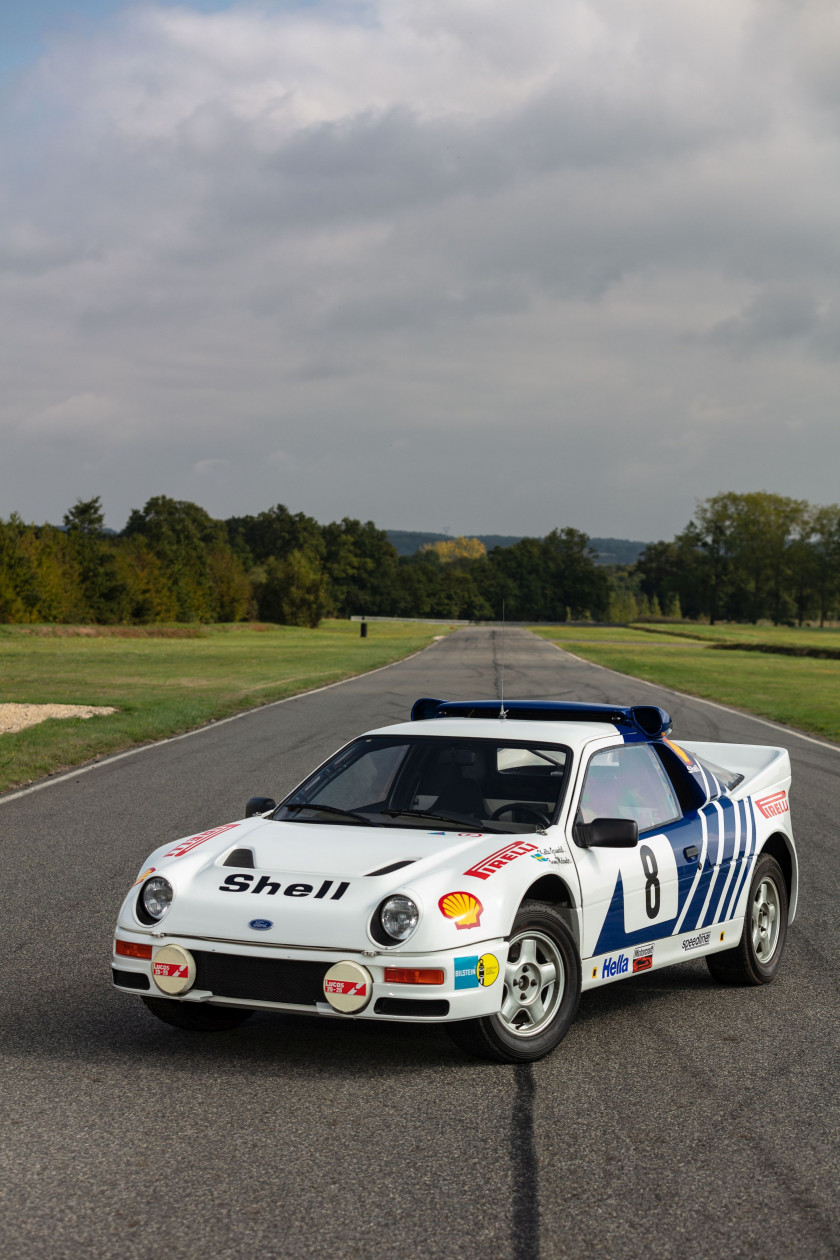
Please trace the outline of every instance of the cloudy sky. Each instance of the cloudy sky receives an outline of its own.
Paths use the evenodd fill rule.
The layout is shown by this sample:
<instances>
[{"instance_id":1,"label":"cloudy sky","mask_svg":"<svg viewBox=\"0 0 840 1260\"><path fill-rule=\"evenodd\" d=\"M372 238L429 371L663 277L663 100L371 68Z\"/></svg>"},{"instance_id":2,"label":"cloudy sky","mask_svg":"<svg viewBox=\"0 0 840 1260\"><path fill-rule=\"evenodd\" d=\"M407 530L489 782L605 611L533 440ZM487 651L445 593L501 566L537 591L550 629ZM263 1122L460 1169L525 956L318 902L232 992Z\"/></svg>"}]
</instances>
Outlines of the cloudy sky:
<instances>
[{"instance_id":1,"label":"cloudy sky","mask_svg":"<svg viewBox=\"0 0 840 1260\"><path fill-rule=\"evenodd\" d=\"M690 519L696 499L724 490L766 489L825 503L839 500L840 403L840 9L835 0L271 0L261 1L32 0L3 6L0 31L0 515L56 521L77 498L101 494L112 527L156 493L197 501L218 517L257 511L280 501L324 521L352 515L392 528L541 534L558 525L643 540L670 536Z\"/></svg>"}]
</instances>

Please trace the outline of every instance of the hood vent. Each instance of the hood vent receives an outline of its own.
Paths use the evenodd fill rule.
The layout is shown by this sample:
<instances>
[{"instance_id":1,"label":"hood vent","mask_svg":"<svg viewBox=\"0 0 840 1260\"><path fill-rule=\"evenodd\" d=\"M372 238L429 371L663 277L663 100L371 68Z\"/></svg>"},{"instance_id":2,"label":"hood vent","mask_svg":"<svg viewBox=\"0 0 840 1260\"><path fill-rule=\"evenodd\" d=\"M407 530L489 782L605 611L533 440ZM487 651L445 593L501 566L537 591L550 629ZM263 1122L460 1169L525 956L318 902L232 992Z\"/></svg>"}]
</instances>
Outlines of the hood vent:
<instances>
[{"instance_id":1,"label":"hood vent","mask_svg":"<svg viewBox=\"0 0 840 1260\"><path fill-rule=\"evenodd\" d=\"M223 865L226 867L234 867L251 869L255 867L253 850L249 848L235 848L227 857Z\"/></svg>"},{"instance_id":2,"label":"hood vent","mask_svg":"<svg viewBox=\"0 0 840 1260\"><path fill-rule=\"evenodd\" d=\"M396 862L368 873L366 877L379 876L389 874L414 863L417 859L408 859Z\"/></svg>"}]
</instances>

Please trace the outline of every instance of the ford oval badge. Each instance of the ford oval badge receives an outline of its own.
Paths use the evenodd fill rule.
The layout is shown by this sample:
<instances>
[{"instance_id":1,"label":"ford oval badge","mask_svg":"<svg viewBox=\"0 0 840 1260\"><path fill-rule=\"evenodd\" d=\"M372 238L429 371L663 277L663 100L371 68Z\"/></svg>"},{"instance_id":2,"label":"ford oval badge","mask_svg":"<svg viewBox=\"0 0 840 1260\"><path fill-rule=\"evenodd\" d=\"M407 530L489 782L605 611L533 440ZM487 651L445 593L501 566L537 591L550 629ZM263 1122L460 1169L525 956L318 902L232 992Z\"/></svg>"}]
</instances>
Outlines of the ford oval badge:
<instances>
[{"instance_id":1,"label":"ford oval badge","mask_svg":"<svg viewBox=\"0 0 840 1260\"><path fill-rule=\"evenodd\" d=\"M249 925L252 929L261 931L270 929L273 925L272 921L264 919L254 919L249 922Z\"/></svg>"}]
</instances>

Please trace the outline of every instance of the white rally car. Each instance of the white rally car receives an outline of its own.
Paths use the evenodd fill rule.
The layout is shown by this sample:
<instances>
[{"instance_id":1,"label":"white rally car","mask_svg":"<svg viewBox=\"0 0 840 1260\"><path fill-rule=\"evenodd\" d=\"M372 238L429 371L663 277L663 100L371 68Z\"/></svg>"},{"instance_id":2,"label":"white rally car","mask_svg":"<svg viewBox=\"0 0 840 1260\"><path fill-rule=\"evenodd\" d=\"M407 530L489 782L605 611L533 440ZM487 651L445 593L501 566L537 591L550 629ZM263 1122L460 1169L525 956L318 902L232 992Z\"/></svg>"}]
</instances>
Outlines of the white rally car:
<instances>
[{"instance_id":1,"label":"white rally car","mask_svg":"<svg viewBox=\"0 0 840 1260\"><path fill-rule=\"evenodd\" d=\"M703 955L716 980L759 985L774 979L796 906L798 871L789 813L790 760L784 748L670 741L670 718L661 708L538 702L445 702L427 699L414 704L411 721L368 733L342 748L281 802L252 797L244 818L162 846L152 852L120 909L114 941L113 983L139 996L166 1023L193 1030L229 1029L259 1010L410 1022L446 1022L455 1043L474 1053L509 1063L538 1059L557 1045L574 1019L581 991Z\"/></svg>"}]
</instances>

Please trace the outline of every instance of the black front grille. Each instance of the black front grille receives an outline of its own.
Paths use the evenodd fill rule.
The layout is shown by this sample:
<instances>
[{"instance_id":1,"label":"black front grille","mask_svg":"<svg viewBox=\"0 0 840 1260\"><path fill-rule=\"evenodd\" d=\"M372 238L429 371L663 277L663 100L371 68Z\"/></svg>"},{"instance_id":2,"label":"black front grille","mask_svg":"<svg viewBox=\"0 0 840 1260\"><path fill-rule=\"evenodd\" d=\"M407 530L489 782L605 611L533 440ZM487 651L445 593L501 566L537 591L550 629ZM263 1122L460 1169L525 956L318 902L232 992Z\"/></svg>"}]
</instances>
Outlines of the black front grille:
<instances>
[{"instance_id":1,"label":"black front grille","mask_svg":"<svg viewBox=\"0 0 840 1260\"><path fill-rule=\"evenodd\" d=\"M317 1002L324 1000L323 980L327 967L324 963L226 954L206 951L192 951L196 962L195 989L211 990L215 996L250 1000L313 1006Z\"/></svg>"},{"instance_id":2,"label":"black front grille","mask_svg":"<svg viewBox=\"0 0 840 1260\"><path fill-rule=\"evenodd\" d=\"M129 971L112 967L113 983L119 987L137 990L149 990L150 986L149 979L144 973Z\"/></svg>"}]
</instances>

